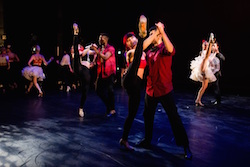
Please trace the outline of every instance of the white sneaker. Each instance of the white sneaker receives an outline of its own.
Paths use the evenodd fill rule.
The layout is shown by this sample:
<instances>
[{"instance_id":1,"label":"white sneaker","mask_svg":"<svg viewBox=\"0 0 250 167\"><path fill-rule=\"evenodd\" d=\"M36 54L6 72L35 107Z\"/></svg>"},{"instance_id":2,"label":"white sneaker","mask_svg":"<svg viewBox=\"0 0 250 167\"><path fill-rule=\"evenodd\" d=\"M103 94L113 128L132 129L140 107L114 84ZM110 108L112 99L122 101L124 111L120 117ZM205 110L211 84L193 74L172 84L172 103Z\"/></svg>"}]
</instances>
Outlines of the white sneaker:
<instances>
[{"instance_id":1,"label":"white sneaker","mask_svg":"<svg viewBox=\"0 0 250 167\"><path fill-rule=\"evenodd\" d=\"M79 115L80 117L84 117L84 112L82 108L79 108Z\"/></svg>"},{"instance_id":2,"label":"white sneaker","mask_svg":"<svg viewBox=\"0 0 250 167\"><path fill-rule=\"evenodd\" d=\"M67 86L67 90L65 91L69 92L71 90L70 86Z\"/></svg>"}]
</instances>

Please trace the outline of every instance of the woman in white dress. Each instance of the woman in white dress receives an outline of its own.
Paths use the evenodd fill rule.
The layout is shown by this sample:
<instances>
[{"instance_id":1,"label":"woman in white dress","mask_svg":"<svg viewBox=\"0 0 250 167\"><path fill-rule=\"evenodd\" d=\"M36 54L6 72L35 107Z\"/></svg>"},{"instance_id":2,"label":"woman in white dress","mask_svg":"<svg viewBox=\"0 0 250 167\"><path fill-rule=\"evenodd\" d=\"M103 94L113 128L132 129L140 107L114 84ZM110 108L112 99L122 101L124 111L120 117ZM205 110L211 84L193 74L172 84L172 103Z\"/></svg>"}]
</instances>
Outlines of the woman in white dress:
<instances>
[{"instance_id":1,"label":"woman in white dress","mask_svg":"<svg viewBox=\"0 0 250 167\"><path fill-rule=\"evenodd\" d=\"M29 93L34 84L35 88L36 87L39 92L38 98L43 96L43 93L38 83L38 81L43 81L44 78L45 80L45 76L43 72L42 65L43 63L46 67L54 58L52 56L48 62L47 62L44 57L44 56L40 54L40 46L38 45L36 45L35 50L35 54L33 54L30 58L28 62L28 66L24 67L22 71L22 75L28 80L30 81L29 87L28 88L26 92L27 93Z\"/></svg>"},{"instance_id":2,"label":"woman in white dress","mask_svg":"<svg viewBox=\"0 0 250 167\"><path fill-rule=\"evenodd\" d=\"M211 63L214 57L214 54L211 54L211 47L215 40L214 37L213 33L210 34L209 42L205 41L203 41L202 46L202 50L199 55L200 56L195 57L194 60L191 61L190 66L191 72L190 79L197 81L202 83L202 85L198 92L197 97L195 101L196 106L204 106L204 105L201 101L201 99L204 93L208 86L208 83L216 81L216 78L212 70Z\"/></svg>"}]
</instances>

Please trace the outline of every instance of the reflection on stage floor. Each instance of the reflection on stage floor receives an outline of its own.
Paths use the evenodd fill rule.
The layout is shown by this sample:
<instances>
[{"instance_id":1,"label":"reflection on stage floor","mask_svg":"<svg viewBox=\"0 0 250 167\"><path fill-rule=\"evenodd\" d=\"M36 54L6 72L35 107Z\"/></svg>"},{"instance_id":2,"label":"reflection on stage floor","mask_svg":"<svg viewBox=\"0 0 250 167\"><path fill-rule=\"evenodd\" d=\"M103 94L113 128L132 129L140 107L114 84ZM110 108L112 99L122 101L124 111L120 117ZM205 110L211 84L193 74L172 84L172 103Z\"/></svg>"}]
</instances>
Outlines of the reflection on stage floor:
<instances>
[{"instance_id":1,"label":"reflection on stage floor","mask_svg":"<svg viewBox=\"0 0 250 167\"><path fill-rule=\"evenodd\" d=\"M123 90L117 87L116 91L116 116L108 118L105 115L105 107L93 90L89 91L85 107L86 113L86 117L82 118L78 116L77 109L80 99L81 94L77 91L68 92L52 91L48 90L43 98L38 98L35 94L25 95L21 93L1 95L0 130L0 166L28 166L32 167L39 166L101 166L110 167L165 166L169 167L184 166L188 167L243 166L250 166L250 98L232 95L222 96L222 103L218 106L214 106L209 103L214 98L208 94L204 94L203 101L207 105L204 107L195 107L194 102L195 94L179 91L175 91L176 102L178 110L188 135L193 156L193 160L186 160L183 156L183 148L176 146L168 119L162 106L159 103L155 116L152 149L143 149L137 148L132 152L127 151L119 147L119 139L121 138L123 126L127 113L127 93ZM144 135L143 112L144 106L142 94L141 104L129 136L129 142L133 147Z\"/></svg>"}]
</instances>

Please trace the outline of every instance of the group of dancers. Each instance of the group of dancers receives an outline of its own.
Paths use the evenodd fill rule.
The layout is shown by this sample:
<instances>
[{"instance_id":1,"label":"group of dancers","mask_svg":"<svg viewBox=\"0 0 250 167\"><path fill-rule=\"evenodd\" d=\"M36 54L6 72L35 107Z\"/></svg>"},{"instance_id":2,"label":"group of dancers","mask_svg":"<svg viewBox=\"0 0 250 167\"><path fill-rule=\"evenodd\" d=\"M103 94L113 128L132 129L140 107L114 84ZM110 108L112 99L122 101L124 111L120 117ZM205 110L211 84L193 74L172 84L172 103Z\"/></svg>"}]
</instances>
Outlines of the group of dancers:
<instances>
[{"instance_id":1,"label":"group of dancers","mask_svg":"<svg viewBox=\"0 0 250 167\"><path fill-rule=\"evenodd\" d=\"M148 66L148 70L143 117L144 115L145 136L141 141L136 144L136 147L140 147L148 149L150 148L153 134L153 127L155 111L158 103L161 103L169 119L175 138L176 144L184 148L184 157L187 159L192 159L192 154L189 145L189 141L181 119L178 113L174 98L171 67L172 63L172 57L175 53L175 49L168 37L165 31L165 27L163 23L159 22L149 29L149 35L147 38L147 18L142 14L139 19L138 30L139 28L139 33L138 37L130 32L125 35L125 44L128 49L126 54L128 62L128 68L125 73L123 79L123 86L127 92L129 100L128 101L128 114L125 120L122 137L119 142L121 146L128 150L135 150L128 142L128 136L138 109L140 101L140 88L145 67ZM147 50L146 53L143 51Z\"/></svg>"},{"instance_id":2,"label":"group of dancers","mask_svg":"<svg viewBox=\"0 0 250 167\"><path fill-rule=\"evenodd\" d=\"M128 114L124 123L122 136L119 142L121 146L128 150L135 150L128 142L128 136L139 107L141 96L141 88L143 81L145 68L148 67L148 73L146 77L146 89L143 114L145 129L145 136L140 142L135 145L137 147L150 148L153 134L153 129L154 117L157 106L160 102L168 116L175 139L177 145L184 147L184 155L186 159L192 159L192 154L189 145L189 140L181 119L178 113L174 97L172 78L172 58L175 54L175 49L166 32L164 24L160 22L156 23L148 31L147 26L147 18L142 14L139 19L138 28L138 36L133 32L129 32L123 36L123 43L126 49L125 55L127 67L125 71L122 75L122 87L126 90L128 97ZM115 108L114 85L116 70L115 48L109 44L109 35L102 32L99 36L98 44L92 44L85 48L81 54L79 54L79 27L75 22L73 25L73 42L74 60L72 63L72 69L78 78L80 79L82 92L78 110L79 116L85 117L84 105L87 97L87 93L90 85L90 80L91 76L88 70L97 64L97 78L95 82L95 90L106 106L106 113L108 117L116 114ZM215 39L212 32L208 41L202 41L202 50L199 55L195 59L191 61L190 67L191 71L190 79L203 83L197 95L195 102L196 106L203 106L201 99L209 83L218 81L220 69L218 56L224 57L218 50L218 44ZM44 75L41 66L42 63L47 65L53 60L53 56L49 61L45 60L44 56L40 54L40 47L37 45L34 56L33 54L28 62L28 66L23 69L22 73L24 77L31 81L27 91L28 93L33 85L38 89L41 98L43 93L37 82L44 79ZM218 94L217 103L220 103L220 93L217 89ZM94 55L94 59L90 62L89 55Z\"/></svg>"}]
</instances>

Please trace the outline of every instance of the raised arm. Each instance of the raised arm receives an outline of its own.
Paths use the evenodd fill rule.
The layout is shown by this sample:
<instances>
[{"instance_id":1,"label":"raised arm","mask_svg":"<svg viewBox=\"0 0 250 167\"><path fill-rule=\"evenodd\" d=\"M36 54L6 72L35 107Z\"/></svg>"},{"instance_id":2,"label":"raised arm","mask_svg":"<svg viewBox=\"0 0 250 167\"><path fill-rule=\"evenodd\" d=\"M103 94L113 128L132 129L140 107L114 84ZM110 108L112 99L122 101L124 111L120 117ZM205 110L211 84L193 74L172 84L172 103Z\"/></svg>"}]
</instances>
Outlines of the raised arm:
<instances>
[{"instance_id":1,"label":"raised arm","mask_svg":"<svg viewBox=\"0 0 250 167\"><path fill-rule=\"evenodd\" d=\"M155 24L157 27L159 31L162 36L162 39L166 48L168 52L172 53L174 49L174 47L170 40L169 39L164 29L165 27L163 23L159 22Z\"/></svg>"},{"instance_id":2,"label":"raised arm","mask_svg":"<svg viewBox=\"0 0 250 167\"><path fill-rule=\"evenodd\" d=\"M91 48L85 48L82 54L81 55L83 58L86 54L87 56L87 52L89 55L94 55L96 52L95 51L90 49Z\"/></svg>"},{"instance_id":3,"label":"raised arm","mask_svg":"<svg viewBox=\"0 0 250 167\"><path fill-rule=\"evenodd\" d=\"M158 34L159 36L159 32L160 33L158 29L155 31L150 35L149 36L149 37L144 40L143 43L143 50L147 49L147 48L152 42L156 37Z\"/></svg>"}]
</instances>

